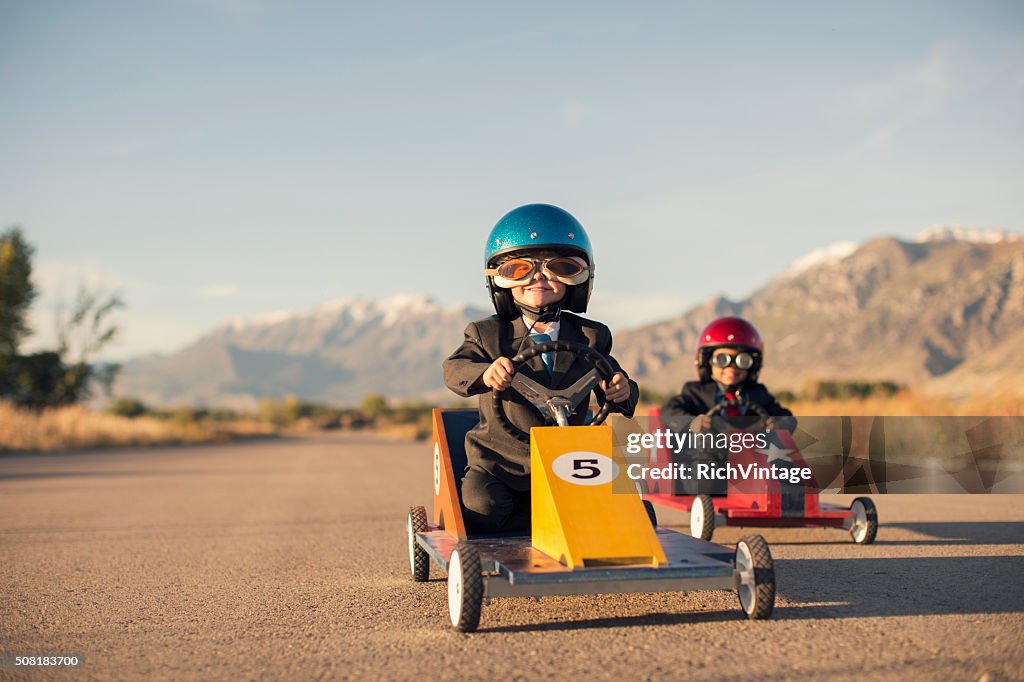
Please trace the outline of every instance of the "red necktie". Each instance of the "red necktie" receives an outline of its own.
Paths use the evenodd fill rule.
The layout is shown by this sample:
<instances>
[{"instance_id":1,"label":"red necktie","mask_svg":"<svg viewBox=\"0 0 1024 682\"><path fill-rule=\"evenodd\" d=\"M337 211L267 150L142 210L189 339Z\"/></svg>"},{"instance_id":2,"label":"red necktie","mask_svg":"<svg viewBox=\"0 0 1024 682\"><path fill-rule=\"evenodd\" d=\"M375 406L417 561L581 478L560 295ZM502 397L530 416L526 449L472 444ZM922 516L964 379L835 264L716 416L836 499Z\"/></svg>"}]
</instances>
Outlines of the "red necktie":
<instances>
[{"instance_id":1,"label":"red necktie","mask_svg":"<svg viewBox=\"0 0 1024 682\"><path fill-rule=\"evenodd\" d=\"M732 405L726 408L726 416L740 416L740 410L738 406ZM738 396L734 393L730 392L726 392L724 397L728 400L735 400Z\"/></svg>"}]
</instances>

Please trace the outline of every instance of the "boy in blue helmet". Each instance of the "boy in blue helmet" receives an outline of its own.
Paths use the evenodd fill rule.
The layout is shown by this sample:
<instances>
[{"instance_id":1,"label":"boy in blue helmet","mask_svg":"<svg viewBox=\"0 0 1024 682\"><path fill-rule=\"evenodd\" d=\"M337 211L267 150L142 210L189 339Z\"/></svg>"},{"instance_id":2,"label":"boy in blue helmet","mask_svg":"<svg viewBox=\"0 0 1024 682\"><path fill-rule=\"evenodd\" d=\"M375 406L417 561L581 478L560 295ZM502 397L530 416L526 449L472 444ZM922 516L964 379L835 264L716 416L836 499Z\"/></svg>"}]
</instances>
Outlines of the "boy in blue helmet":
<instances>
[{"instance_id":1,"label":"boy in blue helmet","mask_svg":"<svg viewBox=\"0 0 1024 682\"><path fill-rule=\"evenodd\" d=\"M469 324L461 346L443 363L446 386L462 397L479 396L480 423L466 435L467 468L460 487L467 526L478 533L529 529L530 525L530 446L501 427L489 392L502 390L501 406L510 423L524 432L545 422L539 411L515 391L508 391L514 371L510 358L535 343L553 340L583 343L608 356L615 374L609 382L602 381L598 402L609 402L612 410L632 416L638 397L638 388L610 356L612 337L606 325L572 314L586 312L594 277L594 258L589 239L581 224L570 213L549 204L530 204L511 211L496 224L488 238L484 260L486 284L497 315ZM520 367L524 375L551 389L562 389L582 378L591 367L568 352L551 352ZM570 425L584 424L590 399L584 400L569 417Z\"/></svg>"}]
</instances>

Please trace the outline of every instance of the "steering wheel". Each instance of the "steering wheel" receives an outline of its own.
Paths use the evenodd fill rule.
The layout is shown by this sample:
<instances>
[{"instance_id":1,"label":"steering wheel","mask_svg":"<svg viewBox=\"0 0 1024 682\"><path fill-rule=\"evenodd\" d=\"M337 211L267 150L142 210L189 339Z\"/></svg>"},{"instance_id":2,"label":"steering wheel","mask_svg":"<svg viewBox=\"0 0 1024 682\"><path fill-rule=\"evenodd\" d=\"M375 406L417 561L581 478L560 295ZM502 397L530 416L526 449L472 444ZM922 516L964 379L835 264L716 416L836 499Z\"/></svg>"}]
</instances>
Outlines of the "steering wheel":
<instances>
[{"instance_id":1,"label":"steering wheel","mask_svg":"<svg viewBox=\"0 0 1024 682\"><path fill-rule=\"evenodd\" d=\"M599 384L601 380L610 381L615 373L605 355L595 349L582 343L558 340L545 342L528 347L511 359L514 372L511 387L530 402L546 420L562 426L569 426L568 418L578 406ZM553 390L523 375L519 370L529 360L545 352L566 351L589 361L593 368L571 386L560 390ZM502 403L506 391L494 391L491 396L498 423L507 434L523 442L529 442L529 435L517 427L509 420ZM610 413L611 405L606 399L590 425L601 425Z\"/></svg>"},{"instance_id":2,"label":"steering wheel","mask_svg":"<svg viewBox=\"0 0 1024 682\"><path fill-rule=\"evenodd\" d=\"M731 407L745 408L749 412L759 417L765 424L766 428L773 430L775 421L761 405L749 401L741 395L731 399L725 399L718 403L706 413L709 417L720 416L722 412Z\"/></svg>"}]
</instances>

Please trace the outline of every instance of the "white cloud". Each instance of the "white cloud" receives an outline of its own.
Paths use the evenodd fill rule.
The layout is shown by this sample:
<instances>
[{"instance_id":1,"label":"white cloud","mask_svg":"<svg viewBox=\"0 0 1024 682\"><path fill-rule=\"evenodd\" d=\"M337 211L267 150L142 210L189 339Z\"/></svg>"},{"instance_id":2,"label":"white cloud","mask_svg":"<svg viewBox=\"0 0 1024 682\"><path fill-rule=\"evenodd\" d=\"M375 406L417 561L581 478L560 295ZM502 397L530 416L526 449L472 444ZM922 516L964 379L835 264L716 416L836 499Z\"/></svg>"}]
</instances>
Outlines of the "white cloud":
<instances>
[{"instance_id":1,"label":"white cloud","mask_svg":"<svg viewBox=\"0 0 1024 682\"><path fill-rule=\"evenodd\" d=\"M838 106L846 113L856 117L876 115L893 116L911 110L934 107L955 91L958 78L957 67L966 57L956 46L949 43L940 43L933 46L923 59L891 74L882 80L853 87L847 90L839 99Z\"/></svg>"},{"instance_id":2,"label":"white cloud","mask_svg":"<svg viewBox=\"0 0 1024 682\"><path fill-rule=\"evenodd\" d=\"M894 72L884 79L851 88L841 95L835 104L841 115L858 119L875 120L874 128L847 154L851 156L885 146L904 131L950 107L954 102L976 96L990 88L1013 90L1014 83L1020 76L1020 64L1024 49L1017 48L994 55L982 55L957 43L948 41L934 44L922 59Z\"/></svg>"},{"instance_id":3,"label":"white cloud","mask_svg":"<svg viewBox=\"0 0 1024 682\"><path fill-rule=\"evenodd\" d=\"M32 279L42 298L54 298L73 294L79 284L107 289L112 289L124 286L125 281L101 266L87 262L72 263L51 259L38 259L32 265Z\"/></svg>"},{"instance_id":4,"label":"white cloud","mask_svg":"<svg viewBox=\"0 0 1024 682\"><path fill-rule=\"evenodd\" d=\"M212 284L199 288L198 293L205 298L225 298L233 296L238 292L238 287L233 284L226 283L222 284Z\"/></svg>"},{"instance_id":5,"label":"white cloud","mask_svg":"<svg viewBox=\"0 0 1024 682\"><path fill-rule=\"evenodd\" d=\"M847 102L854 115L877 116L881 122L849 153L856 154L886 145L896 137L899 133L943 108L954 96L957 90L957 65L963 57L952 45L940 44L935 46L924 60L892 75L884 81L852 89L847 94Z\"/></svg>"}]
</instances>

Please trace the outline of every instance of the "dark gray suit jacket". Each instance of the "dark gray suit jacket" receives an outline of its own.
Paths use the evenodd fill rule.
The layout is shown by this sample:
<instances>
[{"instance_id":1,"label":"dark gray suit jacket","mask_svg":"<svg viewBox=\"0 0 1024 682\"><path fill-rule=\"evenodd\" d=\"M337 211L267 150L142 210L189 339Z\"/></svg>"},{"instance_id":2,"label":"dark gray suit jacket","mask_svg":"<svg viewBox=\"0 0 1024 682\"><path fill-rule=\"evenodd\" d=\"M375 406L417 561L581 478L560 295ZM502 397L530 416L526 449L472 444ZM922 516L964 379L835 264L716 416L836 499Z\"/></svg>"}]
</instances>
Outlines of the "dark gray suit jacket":
<instances>
[{"instance_id":1,"label":"dark gray suit jacket","mask_svg":"<svg viewBox=\"0 0 1024 682\"><path fill-rule=\"evenodd\" d=\"M495 418L490 389L482 384L474 385L489 365L499 357L512 357L531 344L522 316L510 322L493 317L468 324L464 340L456 351L443 362L445 384L461 397L479 395L480 423L466 435L467 465L483 468L515 490L529 490L530 457L529 446L505 432ZM530 359L521 370L525 376L553 389L566 388L584 376L592 367L586 359L578 359L572 353L561 351L555 354L552 376L548 376L540 356ZM623 371L611 356L612 338L609 328L602 324L563 311L560 320L559 340L583 343L608 356L614 371ZM508 389L502 403L509 420L526 433L531 427L545 425L539 412L514 389ZM626 403L612 404L612 410L632 416L639 396L637 384L629 379L630 395ZM577 407L569 422L575 425L584 424L590 402L588 398ZM598 395L598 403L603 404L603 395Z\"/></svg>"},{"instance_id":2,"label":"dark gray suit jacket","mask_svg":"<svg viewBox=\"0 0 1024 682\"><path fill-rule=\"evenodd\" d=\"M684 384L679 395L672 397L661 409L661 416L666 426L677 431L687 430L693 418L698 415L706 413L715 406L715 398L719 387L714 380L705 382L693 381ZM764 408L769 416L777 417L775 423L777 428L793 431L798 423L790 411L781 405L762 383L748 382L741 386L738 392L747 400Z\"/></svg>"}]
</instances>

